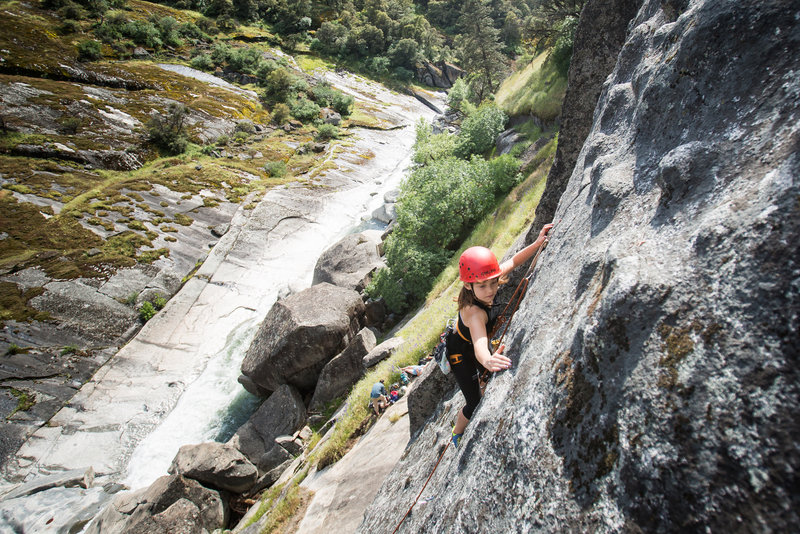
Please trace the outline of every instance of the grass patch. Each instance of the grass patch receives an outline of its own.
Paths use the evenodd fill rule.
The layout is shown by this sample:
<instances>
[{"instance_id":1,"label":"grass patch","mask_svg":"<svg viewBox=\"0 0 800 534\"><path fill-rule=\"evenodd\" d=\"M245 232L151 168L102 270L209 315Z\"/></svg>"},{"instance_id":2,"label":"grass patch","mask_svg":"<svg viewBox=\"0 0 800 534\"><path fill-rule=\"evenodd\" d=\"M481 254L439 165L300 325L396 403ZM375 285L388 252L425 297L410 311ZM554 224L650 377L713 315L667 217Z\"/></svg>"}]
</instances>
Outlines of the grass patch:
<instances>
[{"instance_id":1,"label":"grass patch","mask_svg":"<svg viewBox=\"0 0 800 534\"><path fill-rule=\"evenodd\" d=\"M22 411L26 411L36 405L36 399L35 395L29 394L26 392L12 388L10 393L17 398L17 405L6 418L6 420L10 420L15 413Z\"/></svg>"},{"instance_id":2,"label":"grass patch","mask_svg":"<svg viewBox=\"0 0 800 534\"><path fill-rule=\"evenodd\" d=\"M0 282L0 321L14 320L19 322L42 321L48 320L51 316L46 312L42 312L28 305L28 303L31 299L44 293L44 288L33 288L22 290L14 283L10 282Z\"/></svg>"},{"instance_id":3,"label":"grass patch","mask_svg":"<svg viewBox=\"0 0 800 534\"><path fill-rule=\"evenodd\" d=\"M501 85L496 94L496 104L510 116L514 116L530 114L535 116L547 123L553 123L561 113L561 107L566 90L567 79L560 75L554 65L546 60L548 52L543 52L524 68L512 74Z\"/></svg>"}]
</instances>

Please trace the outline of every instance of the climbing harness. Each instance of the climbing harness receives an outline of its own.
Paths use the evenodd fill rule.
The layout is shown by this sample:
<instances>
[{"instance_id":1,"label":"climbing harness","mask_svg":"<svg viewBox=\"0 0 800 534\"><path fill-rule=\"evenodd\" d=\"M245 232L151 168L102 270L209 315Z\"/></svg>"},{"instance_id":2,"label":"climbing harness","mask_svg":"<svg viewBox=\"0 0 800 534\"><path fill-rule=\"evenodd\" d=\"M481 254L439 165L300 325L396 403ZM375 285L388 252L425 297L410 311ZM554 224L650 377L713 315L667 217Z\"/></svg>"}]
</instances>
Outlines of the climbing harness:
<instances>
[{"instance_id":1,"label":"climbing harness","mask_svg":"<svg viewBox=\"0 0 800 534\"><path fill-rule=\"evenodd\" d=\"M539 257L549 242L549 238L545 237L544 241L534 257L526 274L520 282L500 315L490 336L491 342L494 348L500 345L507 332L509 325L525 294L533 276L533 272ZM396 534L402 524L411 513L412 510L419 500L427 485L453 440L448 440L447 444L440 455L422 488L409 508L394 530L392 534ZM502 333L498 339L494 341L494 336L503 324L505 327ZM480 380L487 381L491 373L487 370L481 375ZM506 314L513 303L510 316L506 318Z\"/></svg>"}]
</instances>

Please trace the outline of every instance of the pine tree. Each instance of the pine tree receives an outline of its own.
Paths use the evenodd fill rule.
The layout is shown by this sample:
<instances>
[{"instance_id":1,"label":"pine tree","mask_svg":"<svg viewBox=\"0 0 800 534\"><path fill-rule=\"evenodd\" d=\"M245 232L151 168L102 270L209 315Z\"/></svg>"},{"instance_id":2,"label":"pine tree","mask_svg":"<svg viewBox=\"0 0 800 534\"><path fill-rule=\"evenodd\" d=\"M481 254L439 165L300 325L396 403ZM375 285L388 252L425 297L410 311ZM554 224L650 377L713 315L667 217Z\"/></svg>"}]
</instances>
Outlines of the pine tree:
<instances>
[{"instance_id":1,"label":"pine tree","mask_svg":"<svg viewBox=\"0 0 800 534\"><path fill-rule=\"evenodd\" d=\"M501 51L500 32L494 25L491 15L491 9L487 0L466 0L462 6L459 24L461 31L460 47L461 65L469 74L469 82L473 93L477 98L479 102L496 90L502 78L502 74L505 69L505 58Z\"/></svg>"}]
</instances>

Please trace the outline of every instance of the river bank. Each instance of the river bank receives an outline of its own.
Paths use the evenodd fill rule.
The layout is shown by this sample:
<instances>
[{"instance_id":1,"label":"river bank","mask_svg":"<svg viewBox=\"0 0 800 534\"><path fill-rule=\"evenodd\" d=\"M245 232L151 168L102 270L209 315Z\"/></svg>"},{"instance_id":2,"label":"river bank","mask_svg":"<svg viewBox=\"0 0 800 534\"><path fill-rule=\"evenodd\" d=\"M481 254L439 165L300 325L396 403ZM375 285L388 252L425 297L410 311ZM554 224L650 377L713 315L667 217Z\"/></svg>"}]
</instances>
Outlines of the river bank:
<instances>
[{"instance_id":1,"label":"river bank","mask_svg":"<svg viewBox=\"0 0 800 534\"><path fill-rule=\"evenodd\" d=\"M238 209L229 228L198 271L153 319L94 376L51 420L32 435L5 468L6 490L19 481L30 481L54 473L91 468L97 485L122 482L131 488L142 487L163 474L180 445L212 440L218 430L218 417L243 393L236 381L241 359L258 324L280 293L310 286L313 267L320 253L370 214L382 201L383 193L398 186L407 165L417 119L432 119L433 112L413 98L386 91L375 91L371 85L359 91L360 99L372 94L382 119L396 122L395 130L357 130L344 150L331 150L332 169L315 177L314 186L289 185L268 191L253 210ZM1 507L6 511L14 505L7 499ZM25 524L35 524L37 518L28 516ZM52 503L45 515L53 515ZM76 487L74 492L90 492ZM69 502L60 495L58 502Z\"/></svg>"}]
</instances>

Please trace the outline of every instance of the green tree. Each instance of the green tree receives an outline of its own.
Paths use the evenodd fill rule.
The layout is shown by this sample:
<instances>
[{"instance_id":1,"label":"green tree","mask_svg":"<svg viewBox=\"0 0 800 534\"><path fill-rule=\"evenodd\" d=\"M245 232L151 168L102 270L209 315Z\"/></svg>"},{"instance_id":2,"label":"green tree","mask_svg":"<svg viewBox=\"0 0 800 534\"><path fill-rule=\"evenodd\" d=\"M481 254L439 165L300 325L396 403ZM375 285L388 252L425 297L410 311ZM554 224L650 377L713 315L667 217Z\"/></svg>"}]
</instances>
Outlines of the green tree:
<instances>
[{"instance_id":1,"label":"green tree","mask_svg":"<svg viewBox=\"0 0 800 534\"><path fill-rule=\"evenodd\" d=\"M180 154L186 150L188 143L185 128L185 121L188 111L185 105L178 103L171 103L166 113L153 115L147 122L148 137L151 142L169 154Z\"/></svg>"},{"instance_id":2,"label":"green tree","mask_svg":"<svg viewBox=\"0 0 800 534\"><path fill-rule=\"evenodd\" d=\"M502 47L499 37L500 31L494 27L488 0L466 0L463 5L459 19L459 26L462 32L459 41L459 51L463 68L469 72L469 80L472 91L479 103L496 91L505 70L505 58L501 52Z\"/></svg>"},{"instance_id":3,"label":"green tree","mask_svg":"<svg viewBox=\"0 0 800 534\"><path fill-rule=\"evenodd\" d=\"M571 29L562 27L562 22L566 19L570 18L578 20L586 0L540 0L535 6L531 14L525 18L522 29L523 37L532 42L541 50L553 47L558 39L564 35L565 32Z\"/></svg>"}]
</instances>

